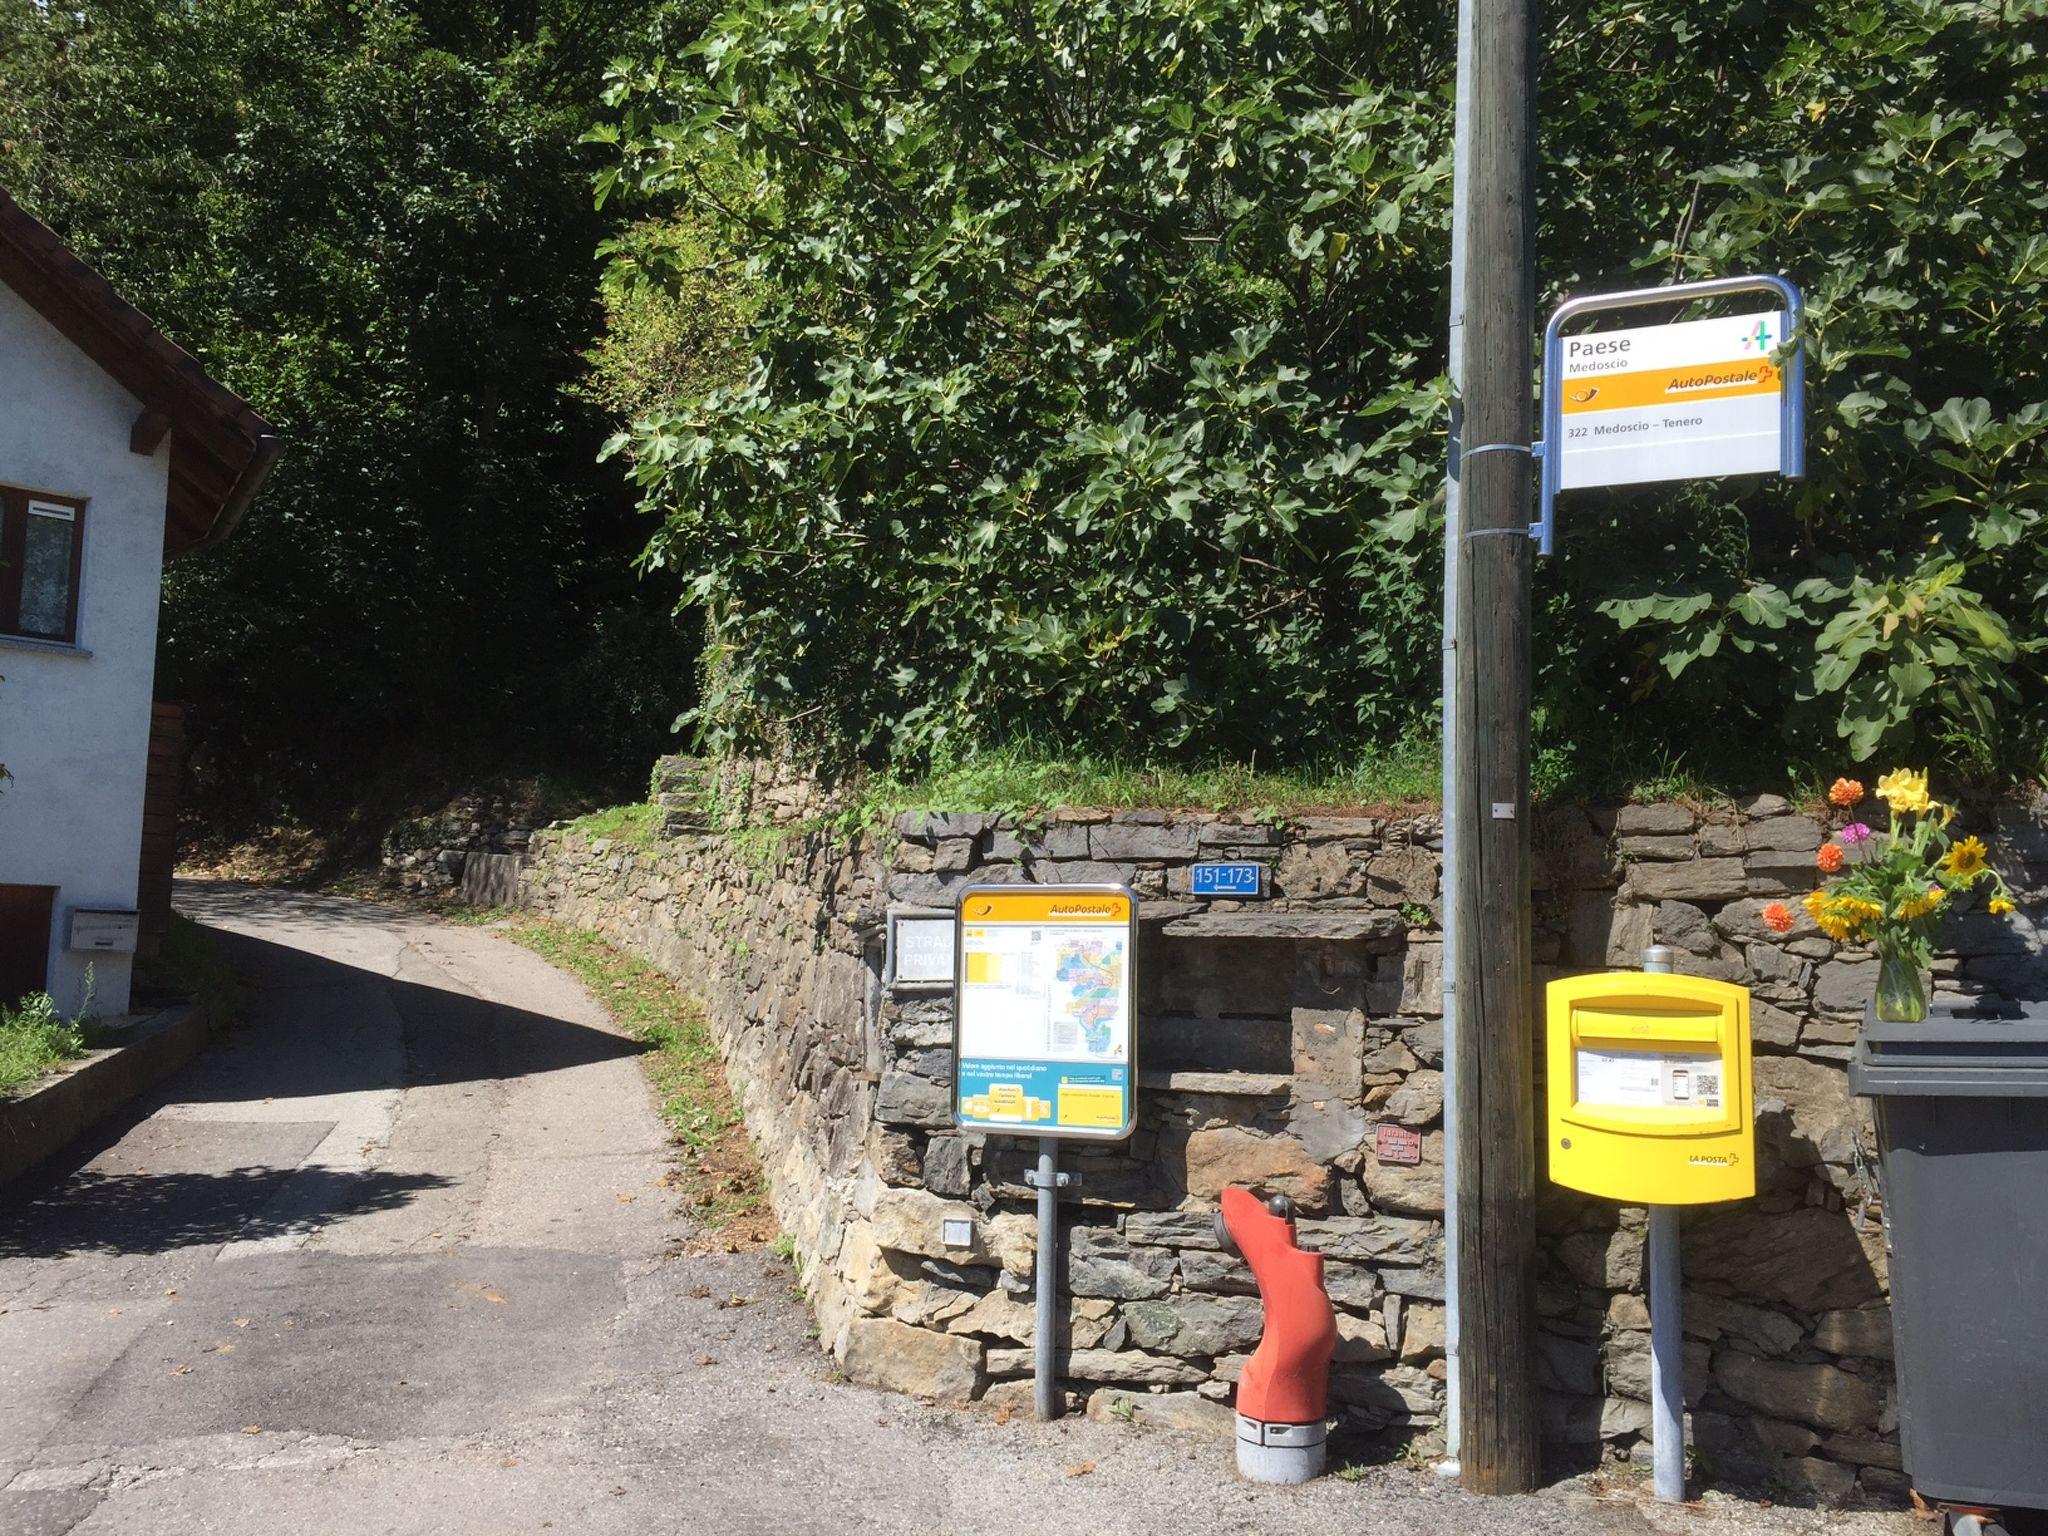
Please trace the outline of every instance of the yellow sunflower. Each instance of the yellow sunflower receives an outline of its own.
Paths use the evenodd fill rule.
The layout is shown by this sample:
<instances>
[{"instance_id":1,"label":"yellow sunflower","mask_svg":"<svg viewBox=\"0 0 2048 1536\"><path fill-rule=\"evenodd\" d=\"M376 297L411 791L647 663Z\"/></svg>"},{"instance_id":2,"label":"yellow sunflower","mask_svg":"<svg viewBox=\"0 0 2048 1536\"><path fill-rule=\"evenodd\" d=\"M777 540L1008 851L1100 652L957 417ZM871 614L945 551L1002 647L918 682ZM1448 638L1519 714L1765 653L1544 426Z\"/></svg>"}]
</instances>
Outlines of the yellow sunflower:
<instances>
[{"instance_id":1,"label":"yellow sunflower","mask_svg":"<svg viewBox=\"0 0 2048 1536\"><path fill-rule=\"evenodd\" d=\"M2016 909L2015 903L2006 896L1995 896L1988 902L1988 911L1994 915L2003 915L2013 913Z\"/></svg>"},{"instance_id":2,"label":"yellow sunflower","mask_svg":"<svg viewBox=\"0 0 2048 1536\"><path fill-rule=\"evenodd\" d=\"M1880 777L1875 793L1880 798L1885 800L1893 812L1910 814L1926 812L1931 803L1926 773L1903 768Z\"/></svg>"},{"instance_id":3,"label":"yellow sunflower","mask_svg":"<svg viewBox=\"0 0 2048 1536\"><path fill-rule=\"evenodd\" d=\"M1913 921L1938 909L1946 898L1946 892L1939 885L1930 885L1922 895L1906 899L1900 904L1897 915L1900 920Z\"/></svg>"},{"instance_id":4,"label":"yellow sunflower","mask_svg":"<svg viewBox=\"0 0 2048 1536\"><path fill-rule=\"evenodd\" d=\"M1954 844L1941 861L1942 871L1960 880L1972 878L1986 868L1987 849L1985 844L1975 836L1969 836Z\"/></svg>"}]
</instances>

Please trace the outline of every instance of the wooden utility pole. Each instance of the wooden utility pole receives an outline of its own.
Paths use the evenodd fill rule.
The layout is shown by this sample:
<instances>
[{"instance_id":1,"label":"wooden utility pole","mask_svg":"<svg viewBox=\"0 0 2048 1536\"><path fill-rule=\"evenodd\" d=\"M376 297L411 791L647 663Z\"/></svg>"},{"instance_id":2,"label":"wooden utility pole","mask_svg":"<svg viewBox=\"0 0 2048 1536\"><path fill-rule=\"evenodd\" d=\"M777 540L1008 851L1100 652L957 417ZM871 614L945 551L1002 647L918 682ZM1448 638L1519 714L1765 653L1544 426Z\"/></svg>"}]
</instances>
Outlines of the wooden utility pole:
<instances>
[{"instance_id":1,"label":"wooden utility pole","mask_svg":"<svg viewBox=\"0 0 2048 1536\"><path fill-rule=\"evenodd\" d=\"M1517 1493L1537 1486L1540 1464L1533 1370L1536 1188L1530 897L1529 789L1531 682L1532 473L1534 0L1472 0L1469 201L1465 253L1454 781L1459 832L1454 853L1457 1098L1457 1280L1461 1318L1460 1464L1464 1486L1482 1493Z\"/></svg>"}]
</instances>

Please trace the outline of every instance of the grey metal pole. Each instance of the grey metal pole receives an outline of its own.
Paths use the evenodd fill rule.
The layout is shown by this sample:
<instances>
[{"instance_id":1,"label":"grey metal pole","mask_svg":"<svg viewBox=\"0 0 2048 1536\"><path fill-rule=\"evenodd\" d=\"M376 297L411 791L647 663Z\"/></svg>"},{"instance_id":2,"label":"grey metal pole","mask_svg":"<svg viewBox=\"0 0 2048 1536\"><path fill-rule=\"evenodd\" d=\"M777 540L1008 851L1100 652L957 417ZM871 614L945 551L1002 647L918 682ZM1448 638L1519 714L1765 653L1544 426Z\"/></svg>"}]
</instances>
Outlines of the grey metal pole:
<instances>
[{"instance_id":1,"label":"grey metal pole","mask_svg":"<svg viewBox=\"0 0 2048 1536\"><path fill-rule=\"evenodd\" d=\"M1669 1205L1649 1206L1648 1270L1651 1329L1651 1390L1653 1417L1654 1494L1660 1501L1681 1502L1685 1499L1684 1360L1681 1288L1680 1228L1681 1207Z\"/></svg>"},{"instance_id":2,"label":"grey metal pole","mask_svg":"<svg viewBox=\"0 0 2048 1536\"><path fill-rule=\"evenodd\" d=\"M1685 1497L1684 1356L1682 1308L1681 1207L1654 1204L1648 1208L1648 1280L1651 1327L1651 1381L1654 1494L1660 1501L1683 1502ZM1673 974L1676 956L1668 946L1652 945L1644 951L1643 969L1650 974Z\"/></svg>"},{"instance_id":3,"label":"grey metal pole","mask_svg":"<svg viewBox=\"0 0 2048 1536\"><path fill-rule=\"evenodd\" d=\"M1445 1457L1436 1470L1440 1476L1455 1479L1460 1473L1462 1374L1460 1352L1462 1322L1459 1304L1457 1183L1459 1142L1456 965L1457 942L1456 905L1447 886L1456 864L1458 833L1455 784L1458 599L1458 549L1462 530L1460 436L1465 314L1464 274L1470 191L1470 117L1472 0L1458 0L1447 365L1452 398L1445 493L1441 708L1442 844L1441 867L1445 874L1441 918L1444 1229L1452 1238L1444 1243L1446 1388L1444 1420Z\"/></svg>"},{"instance_id":4,"label":"grey metal pole","mask_svg":"<svg viewBox=\"0 0 2048 1536\"><path fill-rule=\"evenodd\" d=\"M1034 1366L1034 1404L1037 1419L1048 1422L1058 1416L1055 1369L1057 1266L1057 1138L1043 1137L1039 1141L1037 1177L1036 1318Z\"/></svg>"}]
</instances>

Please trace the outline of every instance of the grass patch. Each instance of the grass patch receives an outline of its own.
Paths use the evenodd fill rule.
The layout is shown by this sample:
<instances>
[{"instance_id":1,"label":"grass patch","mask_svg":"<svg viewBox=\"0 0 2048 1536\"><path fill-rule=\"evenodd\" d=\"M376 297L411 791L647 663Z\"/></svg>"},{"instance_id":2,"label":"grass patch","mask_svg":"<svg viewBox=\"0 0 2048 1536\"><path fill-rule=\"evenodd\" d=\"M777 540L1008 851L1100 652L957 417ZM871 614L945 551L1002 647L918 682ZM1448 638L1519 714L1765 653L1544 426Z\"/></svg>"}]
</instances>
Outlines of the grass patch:
<instances>
[{"instance_id":1,"label":"grass patch","mask_svg":"<svg viewBox=\"0 0 2048 1536\"><path fill-rule=\"evenodd\" d=\"M652 846L659 834L662 815L661 808L647 801L590 811L567 824L567 830L592 839L603 838L644 848Z\"/></svg>"},{"instance_id":2,"label":"grass patch","mask_svg":"<svg viewBox=\"0 0 2048 1536\"><path fill-rule=\"evenodd\" d=\"M659 969L620 950L597 935L527 913L469 912L454 920L498 925L507 936L584 982L603 1003L616 1022L651 1048L642 1061L658 1096L661 1113L684 1157L675 1180L694 1220L729 1247L755 1246L776 1236L759 1163L750 1146L701 1007Z\"/></svg>"},{"instance_id":3,"label":"grass patch","mask_svg":"<svg viewBox=\"0 0 2048 1536\"><path fill-rule=\"evenodd\" d=\"M87 1048L84 1029L80 1024L64 1019L48 995L37 992L11 1007L0 1006L0 1094L10 1095L64 1063L83 1055Z\"/></svg>"},{"instance_id":4,"label":"grass patch","mask_svg":"<svg viewBox=\"0 0 2048 1536\"><path fill-rule=\"evenodd\" d=\"M1205 767L1171 767L1084 756L1046 756L1021 747L988 750L908 780L885 772L868 780L860 800L865 819L877 822L900 811L1012 812L1070 806L1113 808L1151 807L1251 812L1269 818L1343 810L1435 805L1440 797L1440 766L1434 742L1418 740L1387 750L1320 767L1272 770L1249 763L1221 762Z\"/></svg>"},{"instance_id":5,"label":"grass patch","mask_svg":"<svg viewBox=\"0 0 2048 1536\"><path fill-rule=\"evenodd\" d=\"M1311 816L1435 811L1441 804L1441 759L1434 735L1417 735L1394 746L1319 766L1265 769L1252 762L1189 766L1156 765L1116 758L1050 754L1027 745L985 749L919 773L879 769L839 783L841 809L793 823L754 822L733 805L720 806L718 818L729 845L750 865L773 864L785 840L811 832L851 833L883 827L899 813L924 811L1022 815L1066 807L1231 812L1274 823ZM1773 788L1799 801L1814 797L1814 786L1795 775L1764 775L1761 783L1743 783L1691 762L1682 754L1637 750L1598 755L1549 744L1534 751L1531 778L1535 804L1685 802L1704 809L1760 788ZM661 810L652 804L631 804L590 812L568 826L577 833L648 849L660 840Z\"/></svg>"}]
</instances>

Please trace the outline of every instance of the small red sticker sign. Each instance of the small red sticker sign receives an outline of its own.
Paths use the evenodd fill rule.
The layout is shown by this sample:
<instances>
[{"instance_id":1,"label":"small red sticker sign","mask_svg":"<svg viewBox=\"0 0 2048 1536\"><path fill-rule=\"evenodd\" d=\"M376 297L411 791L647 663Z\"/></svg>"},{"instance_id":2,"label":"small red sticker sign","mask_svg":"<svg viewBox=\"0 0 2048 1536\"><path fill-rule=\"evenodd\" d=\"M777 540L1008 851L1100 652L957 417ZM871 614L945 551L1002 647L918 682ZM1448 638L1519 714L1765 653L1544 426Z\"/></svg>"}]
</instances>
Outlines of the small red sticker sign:
<instances>
[{"instance_id":1,"label":"small red sticker sign","mask_svg":"<svg viewBox=\"0 0 2048 1536\"><path fill-rule=\"evenodd\" d=\"M1416 1166L1422 1161L1422 1137L1420 1132L1396 1125L1382 1124L1375 1128L1374 1152L1379 1162L1385 1164Z\"/></svg>"}]
</instances>

